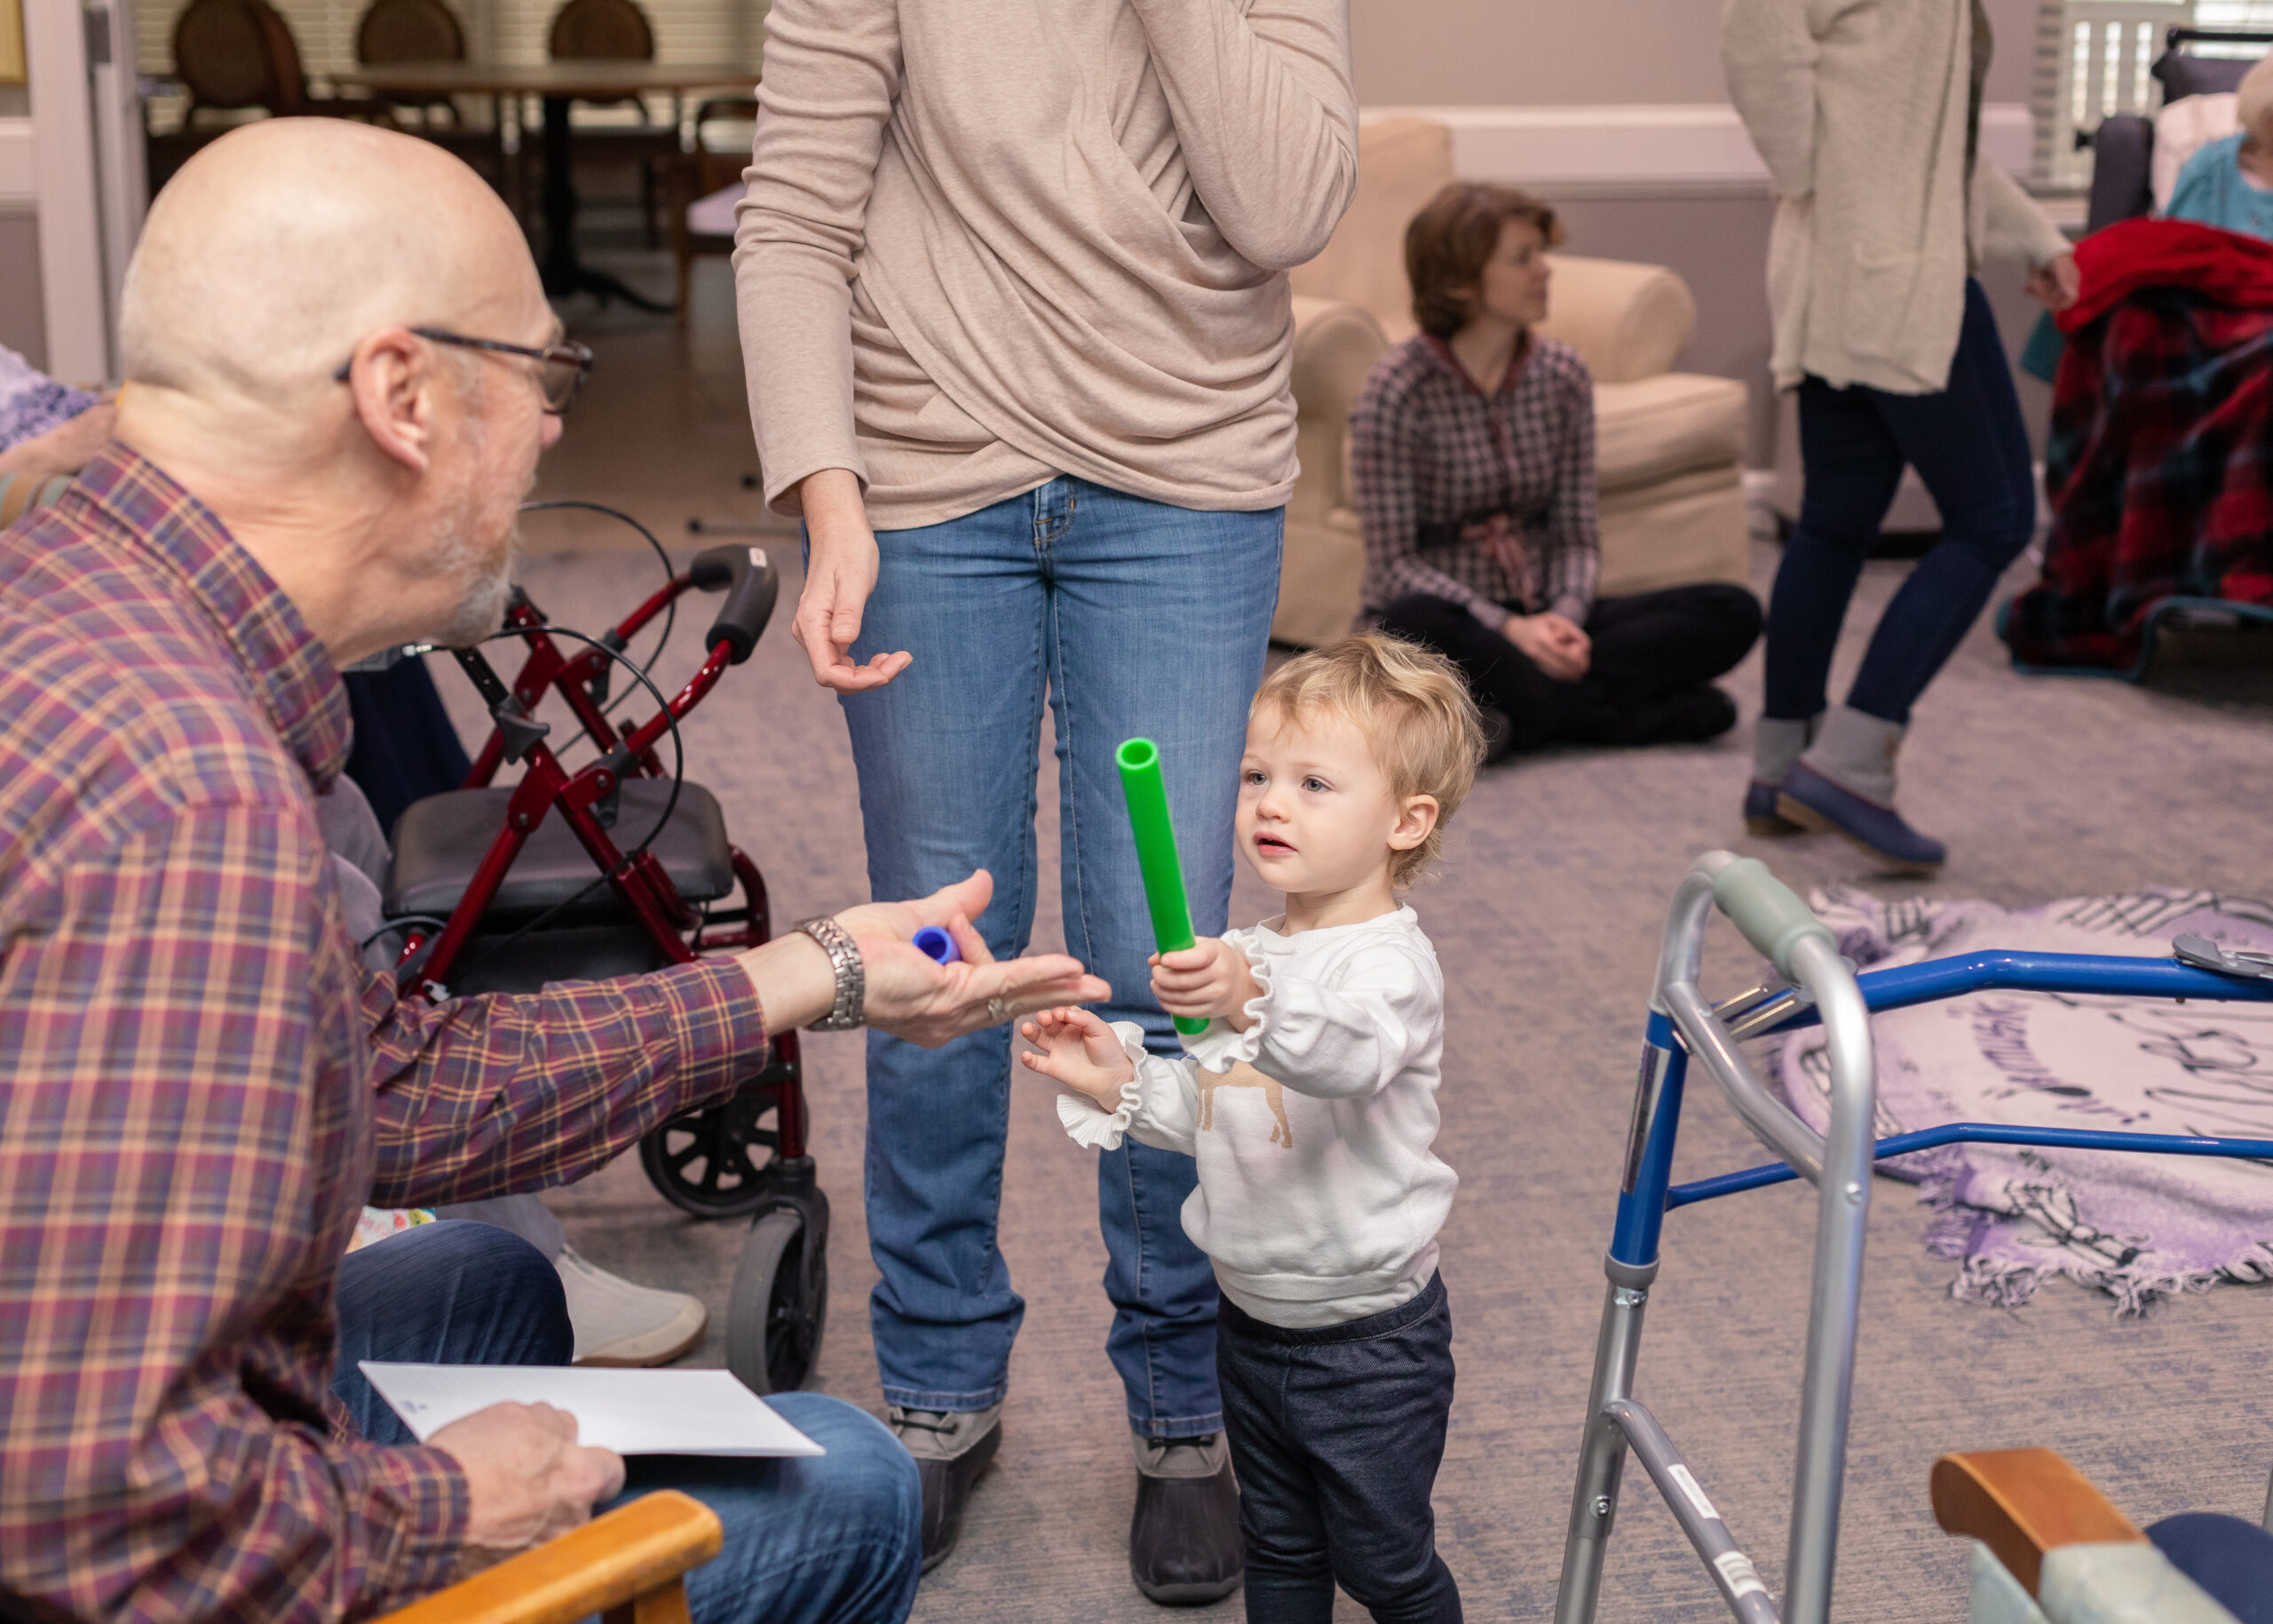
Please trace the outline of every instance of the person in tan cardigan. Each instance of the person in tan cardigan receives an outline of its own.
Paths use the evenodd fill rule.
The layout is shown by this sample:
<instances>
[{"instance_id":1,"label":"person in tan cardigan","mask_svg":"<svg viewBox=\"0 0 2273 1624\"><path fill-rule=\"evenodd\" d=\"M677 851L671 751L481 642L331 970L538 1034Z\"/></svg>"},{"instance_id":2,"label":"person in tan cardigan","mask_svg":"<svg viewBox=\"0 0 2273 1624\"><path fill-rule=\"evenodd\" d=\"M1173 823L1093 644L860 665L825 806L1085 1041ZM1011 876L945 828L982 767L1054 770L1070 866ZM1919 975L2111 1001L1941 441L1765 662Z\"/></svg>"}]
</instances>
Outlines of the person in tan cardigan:
<instances>
[{"instance_id":1,"label":"person in tan cardigan","mask_svg":"<svg viewBox=\"0 0 2273 1624\"><path fill-rule=\"evenodd\" d=\"M1833 828L1898 870L1935 872L1946 852L1895 811L1896 759L1915 701L1967 633L2000 575L2032 535L2036 497L2031 452L2004 348L1974 268L1984 256L2020 257L2031 267L2030 291L2056 309L2075 297L2076 267L2063 234L2014 181L1979 152L1980 106L1992 43L1981 0L1727 0L1722 44L1730 95L1768 168L1778 200L1767 269L1777 384L1797 389L1806 489L1768 609L1764 704L1744 815L1755 835ZM1905 465L1914 466L1943 515L1942 538L1913 571L1882 616L1845 706L1826 708L1827 670L1851 595Z\"/></svg>"},{"instance_id":2,"label":"person in tan cardigan","mask_svg":"<svg viewBox=\"0 0 2273 1624\"><path fill-rule=\"evenodd\" d=\"M1065 936L1115 991L1100 1013L1141 1025L1157 1052L1177 1051L1168 1020L1150 996L1148 915L1113 755L1133 734L1160 745L1197 931L1226 924L1240 750L1277 594L1283 508L1296 472L1289 268L1320 252L1354 192L1358 147L1344 0L775 0L734 258L751 410L769 503L804 520L810 562L793 627L820 683L841 694L858 769L872 889L898 896L901 875L984 867L1001 878L1002 901L978 924L999 956L1026 947L1036 901L1035 766L1045 693L1055 711ZM952 1549L970 1489L997 1453L1012 1343L1024 1310L995 1241L1008 1123L1009 1047L998 1035L928 1052L871 1038L867 1207L878 1280L870 1315L890 1421L923 1470L926 1565ZM1191 1157L1127 1145L1099 1156L1099 1218L1114 1317L1105 1344L1123 1383L1139 1479L1129 1545L1133 1578L1155 1601L1204 1603L1238 1586L1242 1554L1215 1367L1216 1281L1178 1220L1196 1176Z\"/></svg>"}]
</instances>

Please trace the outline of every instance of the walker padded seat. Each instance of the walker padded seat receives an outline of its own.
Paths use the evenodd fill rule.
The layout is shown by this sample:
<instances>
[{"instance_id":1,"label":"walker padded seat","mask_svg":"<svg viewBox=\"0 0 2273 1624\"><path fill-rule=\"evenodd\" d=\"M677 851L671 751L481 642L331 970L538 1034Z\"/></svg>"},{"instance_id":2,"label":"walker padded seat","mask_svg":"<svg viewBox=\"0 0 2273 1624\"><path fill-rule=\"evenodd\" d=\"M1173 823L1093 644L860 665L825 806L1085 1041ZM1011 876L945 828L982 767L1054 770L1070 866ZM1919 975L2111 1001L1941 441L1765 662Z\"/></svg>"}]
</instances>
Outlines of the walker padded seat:
<instances>
[{"instance_id":1,"label":"walker padded seat","mask_svg":"<svg viewBox=\"0 0 2273 1624\"><path fill-rule=\"evenodd\" d=\"M506 820L511 786L457 789L416 801L404 811L394 830L394 858L384 901L388 915L451 914ZM693 904L717 900L733 890L734 878L725 824L717 798L700 784L685 782L669 820L650 847L683 899ZM593 883L600 870L554 808L518 853L485 917L529 916L567 901ZM620 785L620 808L611 836L626 852L644 838L670 798L671 784L668 780L633 778ZM598 888L586 900L592 911L611 914L622 911L611 891Z\"/></svg>"}]
</instances>

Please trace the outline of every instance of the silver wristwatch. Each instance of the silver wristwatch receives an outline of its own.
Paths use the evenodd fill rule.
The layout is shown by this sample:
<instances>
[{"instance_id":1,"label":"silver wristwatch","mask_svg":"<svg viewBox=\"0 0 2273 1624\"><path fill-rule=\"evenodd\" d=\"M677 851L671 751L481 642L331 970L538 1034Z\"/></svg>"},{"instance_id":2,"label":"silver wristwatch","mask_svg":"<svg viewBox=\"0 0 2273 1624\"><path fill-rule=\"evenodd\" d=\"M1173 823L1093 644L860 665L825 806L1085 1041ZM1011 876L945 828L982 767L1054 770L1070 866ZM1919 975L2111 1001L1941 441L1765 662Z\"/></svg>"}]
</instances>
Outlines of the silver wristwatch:
<instances>
[{"instance_id":1,"label":"silver wristwatch","mask_svg":"<svg viewBox=\"0 0 2273 1624\"><path fill-rule=\"evenodd\" d=\"M833 916L820 915L799 923L794 929L810 937L828 954L835 976L835 999L828 1015L811 1024L810 1031L836 1031L853 1029L864 1025L865 973L862 958L851 935Z\"/></svg>"}]
</instances>

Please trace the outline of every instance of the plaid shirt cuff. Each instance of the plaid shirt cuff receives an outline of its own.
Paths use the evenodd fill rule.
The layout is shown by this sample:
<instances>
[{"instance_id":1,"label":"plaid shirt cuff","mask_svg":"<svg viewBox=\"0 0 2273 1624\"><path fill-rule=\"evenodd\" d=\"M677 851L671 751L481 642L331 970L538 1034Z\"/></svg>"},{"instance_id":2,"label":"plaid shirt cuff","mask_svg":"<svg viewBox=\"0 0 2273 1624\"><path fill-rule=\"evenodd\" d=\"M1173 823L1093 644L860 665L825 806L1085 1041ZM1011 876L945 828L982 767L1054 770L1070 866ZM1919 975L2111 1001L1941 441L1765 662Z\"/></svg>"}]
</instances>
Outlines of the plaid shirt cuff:
<instances>
[{"instance_id":1,"label":"plaid shirt cuff","mask_svg":"<svg viewBox=\"0 0 2273 1624\"><path fill-rule=\"evenodd\" d=\"M1590 608L1588 602L1579 595L1567 593L1556 598L1549 606L1550 612L1559 614L1576 625L1583 627Z\"/></svg>"},{"instance_id":2,"label":"plaid shirt cuff","mask_svg":"<svg viewBox=\"0 0 2273 1624\"><path fill-rule=\"evenodd\" d=\"M733 958L710 958L659 971L654 978L665 996L680 1047L682 1080L696 1086L690 1091L705 1096L715 1093L726 1076L745 1066L750 1057L762 1054L768 1041L762 1008L748 974Z\"/></svg>"},{"instance_id":3,"label":"plaid shirt cuff","mask_svg":"<svg viewBox=\"0 0 2273 1624\"><path fill-rule=\"evenodd\" d=\"M463 1467L445 1451L430 1447L369 1447L356 1448L352 1460L364 1476L365 1503L371 1508L372 1541L362 1593L353 1612L375 1612L447 1587L456 1579L469 1519L471 1497Z\"/></svg>"}]
</instances>

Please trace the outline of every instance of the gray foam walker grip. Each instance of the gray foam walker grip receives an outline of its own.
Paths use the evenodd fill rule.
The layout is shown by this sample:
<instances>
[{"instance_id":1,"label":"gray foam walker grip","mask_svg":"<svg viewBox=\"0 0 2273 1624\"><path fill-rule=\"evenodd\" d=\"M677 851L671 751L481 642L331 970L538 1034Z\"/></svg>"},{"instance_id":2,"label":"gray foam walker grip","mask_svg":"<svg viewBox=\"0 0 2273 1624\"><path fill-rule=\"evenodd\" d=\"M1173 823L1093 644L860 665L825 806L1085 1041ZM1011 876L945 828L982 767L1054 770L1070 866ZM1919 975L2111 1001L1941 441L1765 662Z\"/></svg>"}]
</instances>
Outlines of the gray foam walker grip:
<instances>
[{"instance_id":1,"label":"gray foam walker grip","mask_svg":"<svg viewBox=\"0 0 2273 1624\"><path fill-rule=\"evenodd\" d=\"M1812 936L1836 946L1830 930L1760 860L1747 858L1730 861L1713 880L1714 900L1749 942L1786 978L1794 976L1790 955L1800 941Z\"/></svg>"}]
</instances>

